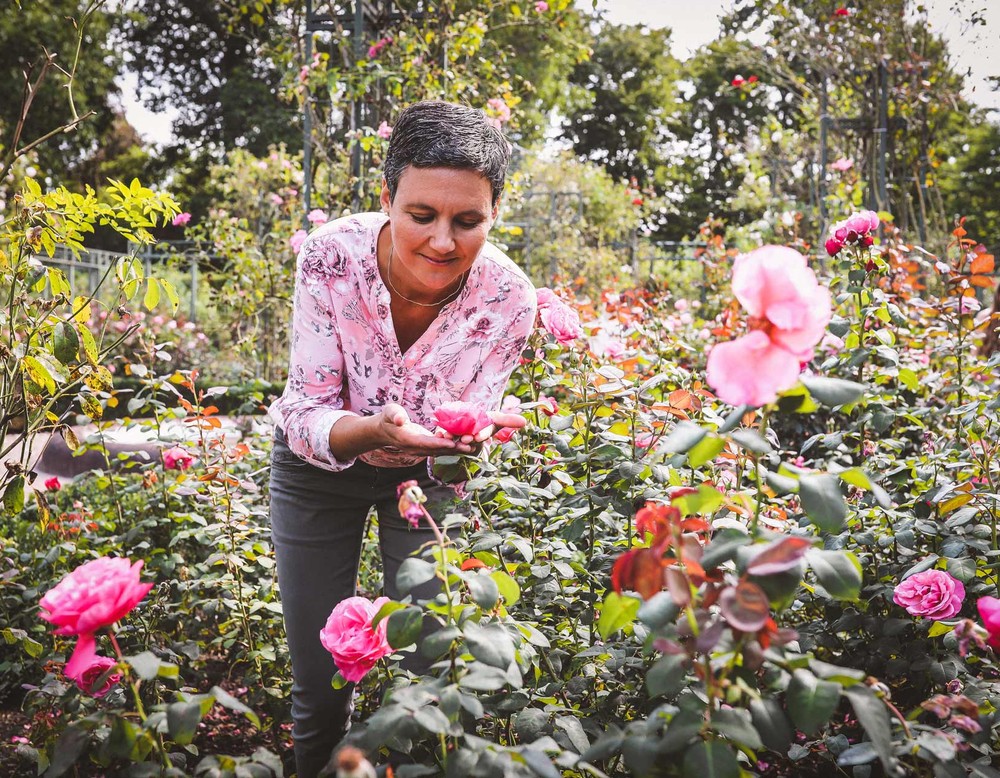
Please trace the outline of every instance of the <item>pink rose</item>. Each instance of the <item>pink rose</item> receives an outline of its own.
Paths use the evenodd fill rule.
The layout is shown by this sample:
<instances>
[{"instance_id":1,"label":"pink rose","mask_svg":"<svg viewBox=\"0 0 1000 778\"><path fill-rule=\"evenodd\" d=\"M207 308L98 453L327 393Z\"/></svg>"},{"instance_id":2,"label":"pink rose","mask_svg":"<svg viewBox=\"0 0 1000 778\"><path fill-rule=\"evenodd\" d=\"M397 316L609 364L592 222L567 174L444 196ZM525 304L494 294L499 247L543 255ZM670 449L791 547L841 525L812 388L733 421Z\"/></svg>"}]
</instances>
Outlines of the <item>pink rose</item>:
<instances>
[{"instance_id":1,"label":"pink rose","mask_svg":"<svg viewBox=\"0 0 1000 778\"><path fill-rule=\"evenodd\" d=\"M597 356L603 356L612 360L616 360L622 357L626 350L626 346L620 339L611 337L602 330L590 338L589 344L590 350Z\"/></svg>"},{"instance_id":2,"label":"pink rose","mask_svg":"<svg viewBox=\"0 0 1000 778\"><path fill-rule=\"evenodd\" d=\"M849 216L844 225L849 232L853 232L861 236L877 229L880 223L880 219L875 212L869 210L865 210L856 213Z\"/></svg>"},{"instance_id":3,"label":"pink rose","mask_svg":"<svg viewBox=\"0 0 1000 778\"><path fill-rule=\"evenodd\" d=\"M554 301L539 309L539 314L542 325L560 344L567 344L582 336L583 330L578 313L560 301Z\"/></svg>"},{"instance_id":4,"label":"pink rose","mask_svg":"<svg viewBox=\"0 0 1000 778\"><path fill-rule=\"evenodd\" d=\"M383 139L389 139L392 132L392 128L386 121L382 121L376 131L377 136Z\"/></svg>"},{"instance_id":5,"label":"pink rose","mask_svg":"<svg viewBox=\"0 0 1000 778\"><path fill-rule=\"evenodd\" d=\"M189 222L191 218L191 214L187 212L182 212L173 217L172 222L171 222L173 226L185 226Z\"/></svg>"},{"instance_id":6,"label":"pink rose","mask_svg":"<svg viewBox=\"0 0 1000 778\"><path fill-rule=\"evenodd\" d=\"M385 602L390 600L386 597L381 597L372 602L362 597L348 597L336 605L319 635L321 643L332 656L339 672L347 681L357 683L374 667L378 660L393 652L386 639L387 619L383 619L376 627L372 627L373 618Z\"/></svg>"},{"instance_id":7,"label":"pink rose","mask_svg":"<svg viewBox=\"0 0 1000 778\"><path fill-rule=\"evenodd\" d=\"M298 229L289 239L289 244L294 253L298 254L302 246L308 235L307 231L304 229Z\"/></svg>"},{"instance_id":8,"label":"pink rose","mask_svg":"<svg viewBox=\"0 0 1000 778\"><path fill-rule=\"evenodd\" d=\"M314 209L308 213L307 218L308 221L315 226L319 226L326 223L329 218L327 213L321 209Z\"/></svg>"},{"instance_id":9,"label":"pink rose","mask_svg":"<svg viewBox=\"0 0 1000 778\"><path fill-rule=\"evenodd\" d=\"M506 443L512 438L516 431L516 429L512 427L502 427L496 431L492 437L495 440L501 443Z\"/></svg>"},{"instance_id":10,"label":"pink rose","mask_svg":"<svg viewBox=\"0 0 1000 778\"><path fill-rule=\"evenodd\" d=\"M543 394L539 396L539 409L546 415L551 417L559 413L560 408L556 399Z\"/></svg>"},{"instance_id":11,"label":"pink rose","mask_svg":"<svg viewBox=\"0 0 1000 778\"><path fill-rule=\"evenodd\" d=\"M1000 652L1000 599L988 596L977 599L977 607L986 630L989 634L988 644L996 650Z\"/></svg>"},{"instance_id":12,"label":"pink rose","mask_svg":"<svg viewBox=\"0 0 1000 778\"><path fill-rule=\"evenodd\" d=\"M536 297L537 307L539 310L554 303L561 303L560 298L549 288L544 287L536 290Z\"/></svg>"},{"instance_id":13,"label":"pink rose","mask_svg":"<svg viewBox=\"0 0 1000 778\"><path fill-rule=\"evenodd\" d=\"M896 586L893 596L894 602L904 608L913 616L939 620L951 618L960 611L965 594L965 588L963 584L945 571L937 570L928 570L909 577Z\"/></svg>"},{"instance_id":14,"label":"pink rose","mask_svg":"<svg viewBox=\"0 0 1000 778\"><path fill-rule=\"evenodd\" d=\"M454 436L474 435L492 424L490 417L481 407L467 402L456 401L445 403L434 410L435 420L439 428Z\"/></svg>"},{"instance_id":15,"label":"pink rose","mask_svg":"<svg viewBox=\"0 0 1000 778\"><path fill-rule=\"evenodd\" d=\"M544 13L548 11L549 7L548 3L543 0L537 0L534 6L537 13Z\"/></svg>"},{"instance_id":16,"label":"pink rose","mask_svg":"<svg viewBox=\"0 0 1000 778\"><path fill-rule=\"evenodd\" d=\"M165 469L170 470L178 470L182 471L188 469L194 461L193 457L183 449L175 446L163 452L163 461Z\"/></svg>"},{"instance_id":17,"label":"pink rose","mask_svg":"<svg viewBox=\"0 0 1000 778\"><path fill-rule=\"evenodd\" d=\"M854 164L853 161L847 158L842 157L831 163L830 163L829 167L834 170L840 172L844 172L852 168Z\"/></svg>"},{"instance_id":18,"label":"pink rose","mask_svg":"<svg viewBox=\"0 0 1000 778\"><path fill-rule=\"evenodd\" d=\"M61 488L61 483L58 477L54 476L44 481L44 486L46 490L53 491L59 491Z\"/></svg>"},{"instance_id":19,"label":"pink rose","mask_svg":"<svg viewBox=\"0 0 1000 778\"><path fill-rule=\"evenodd\" d=\"M74 679L80 689L91 696L99 698L104 696L110 691L112 687L120 681L122 677L120 673L110 673L98 687L99 680L112 668L116 667L117 661L106 657L96 656L93 663L84 669L79 676Z\"/></svg>"},{"instance_id":20,"label":"pink rose","mask_svg":"<svg viewBox=\"0 0 1000 778\"><path fill-rule=\"evenodd\" d=\"M73 654L65 669L66 677L77 678L94 663L96 656L95 632L120 620L137 605L154 585L140 581L141 560L133 564L126 558L99 557L76 568L45 594L40 602L41 618L56 625L55 633L61 635L75 635L79 638Z\"/></svg>"},{"instance_id":21,"label":"pink rose","mask_svg":"<svg viewBox=\"0 0 1000 778\"><path fill-rule=\"evenodd\" d=\"M738 257L734 263L732 285L735 296L751 316L751 332L733 341L715 345L708 356L707 379L721 399L732 404L760 405L773 401L779 392L791 387L799 376L801 365L812 358L814 348L823 336L832 314L831 298L828 290L819 284L805 257L793 249L777 246L766 246Z\"/></svg>"}]
</instances>

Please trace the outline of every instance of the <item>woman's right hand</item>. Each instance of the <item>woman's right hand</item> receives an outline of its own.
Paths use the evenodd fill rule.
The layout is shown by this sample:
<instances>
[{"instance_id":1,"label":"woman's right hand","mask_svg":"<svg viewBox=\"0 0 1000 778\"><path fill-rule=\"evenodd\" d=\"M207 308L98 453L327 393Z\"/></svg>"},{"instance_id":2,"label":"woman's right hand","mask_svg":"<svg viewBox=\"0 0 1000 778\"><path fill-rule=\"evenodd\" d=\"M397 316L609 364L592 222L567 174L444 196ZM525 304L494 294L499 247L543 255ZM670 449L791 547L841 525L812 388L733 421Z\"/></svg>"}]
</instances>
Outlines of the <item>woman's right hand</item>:
<instances>
[{"instance_id":1,"label":"woman's right hand","mask_svg":"<svg viewBox=\"0 0 1000 778\"><path fill-rule=\"evenodd\" d=\"M440 456L468 454L473 451L472 445L447 437L442 437L411 421L405 409L397 404L391 403L384 406L379 417L379 436L383 441L383 446L416 456Z\"/></svg>"}]
</instances>

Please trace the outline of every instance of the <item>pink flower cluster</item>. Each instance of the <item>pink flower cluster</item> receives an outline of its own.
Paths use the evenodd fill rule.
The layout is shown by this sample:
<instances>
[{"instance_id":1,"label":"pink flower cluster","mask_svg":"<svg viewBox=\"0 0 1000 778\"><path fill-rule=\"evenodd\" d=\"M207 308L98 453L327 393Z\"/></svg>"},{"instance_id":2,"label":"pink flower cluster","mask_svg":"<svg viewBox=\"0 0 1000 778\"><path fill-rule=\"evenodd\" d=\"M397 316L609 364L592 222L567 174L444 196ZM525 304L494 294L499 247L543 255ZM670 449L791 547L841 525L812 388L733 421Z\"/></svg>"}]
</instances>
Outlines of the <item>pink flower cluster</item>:
<instances>
[{"instance_id":1,"label":"pink flower cluster","mask_svg":"<svg viewBox=\"0 0 1000 778\"><path fill-rule=\"evenodd\" d=\"M44 595L40 602L41 618L56 625L55 634L78 636L77 644L71 657L64 670L66 676L74 680L87 692L103 695L115 681L113 675L106 679L105 684L95 690L94 685L115 663L96 654L96 632L120 620L140 602L154 585L140 581L141 561L132 564L127 558L100 557L77 567Z\"/></svg>"},{"instance_id":2,"label":"pink flower cluster","mask_svg":"<svg viewBox=\"0 0 1000 778\"><path fill-rule=\"evenodd\" d=\"M952 618L960 612L965 595L965 588L963 584L945 571L933 569L918 573L907 578L896 586L893 595L894 602L904 608L913 616L937 620Z\"/></svg>"},{"instance_id":3,"label":"pink flower cluster","mask_svg":"<svg viewBox=\"0 0 1000 778\"><path fill-rule=\"evenodd\" d=\"M173 217L172 222L171 222L173 226L183 226L187 225L192 217L190 213L186 212L182 212Z\"/></svg>"},{"instance_id":4,"label":"pink flower cluster","mask_svg":"<svg viewBox=\"0 0 1000 778\"><path fill-rule=\"evenodd\" d=\"M486 110L487 116L487 121L497 129L501 129L503 124L509 121L511 117L511 112L510 108L502 98L495 97L487 100L487 106Z\"/></svg>"},{"instance_id":5,"label":"pink flower cluster","mask_svg":"<svg viewBox=\"0 0 1000 778\"><path fill-rule=\"evenodd\" d=\"M308 232L304 229L298 229L289 239L289 245L295 254L298 254L304 242L308 236Z\"/></svg>"},{"instance_id":6,"label":"pink flower cluster","mask_svg":"<svg viewBox=\"0 0 1000 778\"><path fill-rule=\"evenodd\" d=\"M544 287L536 291L538 313L543 328L561 344L569 343L583 335L583 328L578 314L561 300L552 290Z\"/></svg>"},{"instance_id":7,"label":"pink flower cluster","mask_svg":"<svg viewBox=\"0 0 1000 778\"><path fill-rule=\"evenodd\" d=\"M332 656L339 672L349 682L357 683L371 670L380 659L392 653L386 637L387 620L383 619L376 627L371 626L375 616L383 605L390 600L386 597L381 597L372 602L362 597L348 597L336 605L319 635L322 645Z\"/></svg>"},{"instance_id":8,"label":"pink flower cluster","mask_svg":"<svg viewBox=\"0 0 1000 778\"><path fill-rule=\"evenodd\" d=\"M381 52L388 46L392 44L393 40L391 36L386 36L379 40L368 49L368 58L371 59L378 57Z\"/></svg>"},{"instance_id":9,"label":"pink flower cluster","mask_svg":"<svg viewBox=\"0 0 1000 778\"><path fill-rule=\"evenodd\" d=\"M321 209L314 209L308 213L307 218L308 221L315 226L320 226L326 223L329 219L328 213Z\"/></svg>"},{"instance_id":10,"label":"pink flower cluster","mask_svg":"<svg viewBox=\"0 0 1000 778\"><path fill-rule=\"evenodd\" d=\"M804 256L791 248L769 245L740 256L734 261L732 287L736 297L750 315L750 332L732 341L715 345L708 356L707 379L721 399L730 404L760 406L774 401L778 393L795 385L803 364L812 358L814 348L822 338L832 314L831 297L828 290L820 285Z\"/></svg>"},{"instance_id":11,"label":"pink flower cluster","mask_svg":"<svg viewBox=\"0 0 1000 778\"><path fill-rule=\"evenodd\" d=\"M835 256L847 245L852 244L864 247L871 246L874 240L871 233L878 229L881 222L876 212L865 210L851 215L845 220L834 225L831 230L831 236L824 245L829 256Z\"/></svg>"},{"instance_id":12,"label":"pink flower cluster","mask_svg":"<svg viewBox=\"0 0 1000 778\"><path fill-rule=\"evenodd\" d=\"M392 131L392 127L386 121L382 121L376 131L377 137L387 140L390 138Z\"/></svg>"},{"instance_id":13,"label":"pink flower cluster","mask_svg":"<svg viewBox=\"0 0 1000 778\"><path fill-rule=\"evenodd\" d=\"M738 88L742 88L746 86L751 86L759 81L758 76L752 75L745 79L740 75L736 75L731 81L731 86Z\"/></svg>"}]
</instances>

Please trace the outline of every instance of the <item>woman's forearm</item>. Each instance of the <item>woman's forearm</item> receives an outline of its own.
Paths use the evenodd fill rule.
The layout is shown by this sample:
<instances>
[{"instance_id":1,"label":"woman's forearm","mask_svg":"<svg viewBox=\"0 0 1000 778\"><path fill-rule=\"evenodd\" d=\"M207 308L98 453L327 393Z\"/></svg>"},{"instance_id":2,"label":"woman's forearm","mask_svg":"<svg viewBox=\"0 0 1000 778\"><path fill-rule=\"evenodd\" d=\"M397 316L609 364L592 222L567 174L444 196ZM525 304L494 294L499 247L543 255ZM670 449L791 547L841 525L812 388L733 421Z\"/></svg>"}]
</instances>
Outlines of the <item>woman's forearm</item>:
<instances>
[{"instance_id":1,"label":"woman's forearm","mask_svg":"<svg viewBox=\"0 0 1000 778\"><path fill-rule=\"evenodd\" d=\"M382 439L382 432L379 416L345 416L335 422L329 433L329 443L331 452L336 459L342 461L352 459L362 454L376 449L386 445L386 441Z\"/></svg>"}]
</instances>

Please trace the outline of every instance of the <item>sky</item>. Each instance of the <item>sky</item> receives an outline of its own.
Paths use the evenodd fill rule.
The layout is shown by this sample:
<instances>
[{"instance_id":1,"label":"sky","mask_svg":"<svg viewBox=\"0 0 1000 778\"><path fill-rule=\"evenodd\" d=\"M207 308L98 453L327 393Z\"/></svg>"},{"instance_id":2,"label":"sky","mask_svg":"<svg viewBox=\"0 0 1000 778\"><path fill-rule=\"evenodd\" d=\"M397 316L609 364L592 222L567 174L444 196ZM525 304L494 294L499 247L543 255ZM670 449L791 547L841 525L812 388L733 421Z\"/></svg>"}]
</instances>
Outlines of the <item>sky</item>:
<instances>
[{"instance_id":1,"label":"sky","mask_svg":"<svg viewBox=\"0 0 1000 778\"><path fill-rule=\"evenodd\" d=\"M1000 0L921 0L927 11L932 30L945 36L957 71L970 73L966 79L966 97L976 104L994 111L993 118L1000 116L1000 91L992 91L986 77L1000 74ZM651 27L669 27L672 31L672 54L684 60L701 46L713 40L719 33L719 16L732 4L732 0L598 0L598 8L604 10L609 21L620 24L645 24ZM122 85L122 103L129 120L147 140L160 144L169 139L171 113L153 113L139 103L135 95L135 79ZM987 21L985 25L972 25L968 21L974 11ZM857 7L859 0L848 2L844 4ZM577 0L583 5L590 6L590 0Z\"/></svg>"}]
</instances>

